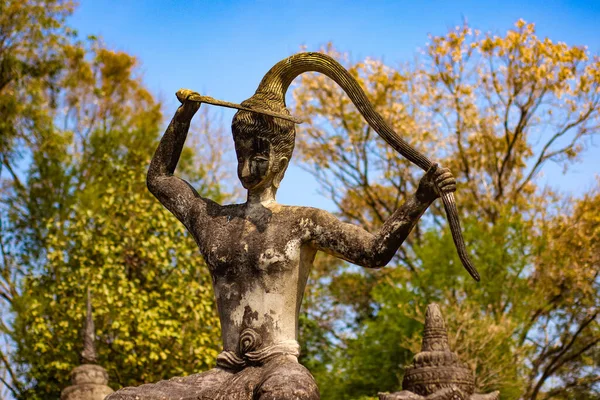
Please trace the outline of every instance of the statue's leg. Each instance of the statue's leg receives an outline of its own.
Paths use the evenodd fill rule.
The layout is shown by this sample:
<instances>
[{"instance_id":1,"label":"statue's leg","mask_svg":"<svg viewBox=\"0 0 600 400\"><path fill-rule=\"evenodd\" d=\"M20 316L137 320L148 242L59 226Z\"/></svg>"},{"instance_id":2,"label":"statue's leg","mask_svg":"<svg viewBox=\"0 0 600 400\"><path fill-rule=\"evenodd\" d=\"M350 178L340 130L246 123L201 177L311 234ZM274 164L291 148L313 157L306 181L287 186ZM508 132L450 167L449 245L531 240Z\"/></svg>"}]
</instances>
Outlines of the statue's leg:
<instances>
[{"instance_id":1,"label":"statue's leg","mask_svg":"<svg viewBox=\"0 0 600 400\"><path fill-rule=\"evenodd\" d=\"M298 363L294 357L286 357L284 356L270 362L263 367L265 369L260 383L255 390L254 400L320 400L320 395L316 382L310 373L305 367Z\"/></svg>"},{"instance_id":2,"label":"statue's leg","mask_svg":"<svg viewBox=\"0 0 600 400\"><path fill-rule=\"evenodd\" d=\"M223 383L232 377L233 373L219 368L215 368L203 373L182 377L177 377L152 384L146 384L136 387L126 387L115 392L106 398L106 400L173 400L171 399L184 400L211 399L217 398L216 394Z\"/></svg>"}]
</instances>

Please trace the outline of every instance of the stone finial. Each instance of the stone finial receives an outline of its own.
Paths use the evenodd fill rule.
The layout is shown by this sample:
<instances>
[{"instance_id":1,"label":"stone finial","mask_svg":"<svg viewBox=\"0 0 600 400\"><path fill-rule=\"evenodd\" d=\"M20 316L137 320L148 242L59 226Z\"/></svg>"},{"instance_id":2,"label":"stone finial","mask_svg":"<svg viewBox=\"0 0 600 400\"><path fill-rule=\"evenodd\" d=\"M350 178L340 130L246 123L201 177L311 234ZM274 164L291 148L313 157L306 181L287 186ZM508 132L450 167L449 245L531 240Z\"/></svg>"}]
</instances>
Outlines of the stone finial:
<instances>
[{"instance_id":1,"label":"stone finial","mask_svg":"<svg viewBox=\"0 0 600 400\"><path fill-rule=\"evenodd\" d=\"M94 341L95 335L95 331L92 313L90 289L87 290L87 306L83 340L84 344L80 357L81 365L72 369L71 376L72 385L64 389L61 394L61 400L103 400L114 391L108 385L108 374L104 368L96 364L97 358Z\"/></svg>"},{"instance_id":2,"label":"stone finial","mask_svg":"<svg viewBox=\"0 0 600 400\"><path fill-rule=\"evenodd\" d=\"M448 342L448 337L446 325L440 309L436 303L428 305L425 318L425 325L423 334L422 349L423 352L439 351L451 351Z\"/></svg>"},{"instance_id":3,"label":"stone finial","mask_svg":"<svg viewBox=\"0 0 600 400\"><path fill-rule=\"evenodd\" d=\"M475 382L474 375L467 365L460 361L457 354L451 351L448 340L447 328L439 306L434 303L427 307L422 345L422 351L415 355L412 365L406 366L402 385L404 390L391 394L383 393L379 395L380 400L499 400L499 391L488 394L475 394Z\"/></svg>"},{"instance_id":4,"label":"stone finial","mask_svg":"<svg viewBox=\"0 0 600 400\"><path fill-rule=\"evenodd\" d=\"M80 358L82 364L94 364L97 362L97 358L94 340L95 338L95 329L94 322L92 314L91 297L89 287L87 291L86 318L84 331L83 338L83 349L81 353Z\"/></svg>"}]
</instances>

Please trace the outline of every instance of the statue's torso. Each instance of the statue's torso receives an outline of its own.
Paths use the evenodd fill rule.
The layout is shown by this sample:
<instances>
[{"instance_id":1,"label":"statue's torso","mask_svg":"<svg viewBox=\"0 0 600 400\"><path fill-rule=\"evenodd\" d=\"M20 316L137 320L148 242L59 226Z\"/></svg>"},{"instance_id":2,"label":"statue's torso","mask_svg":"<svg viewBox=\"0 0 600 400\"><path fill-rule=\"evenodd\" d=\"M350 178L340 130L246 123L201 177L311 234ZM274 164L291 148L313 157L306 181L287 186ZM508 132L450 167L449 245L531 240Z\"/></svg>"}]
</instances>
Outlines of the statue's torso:
<instances>
[{"instance_id":1,"label":"statue's torso","mask_svg":"<svg viewBox=\"0 0 600 400\"><path fill-rule=\"evenodd\" d=\"M260 206L250 210L244 205L233 205L224 207L206 223L193 226L193 232L211 272L222 328L224 351L238 351L240 334L248 327L258 333L264 346L297 339L298 314L307 279L316 251L307 241L308 233L301 222L307 209L299 207L275 206L268 208Z\"/></svg>"}]
</instances>

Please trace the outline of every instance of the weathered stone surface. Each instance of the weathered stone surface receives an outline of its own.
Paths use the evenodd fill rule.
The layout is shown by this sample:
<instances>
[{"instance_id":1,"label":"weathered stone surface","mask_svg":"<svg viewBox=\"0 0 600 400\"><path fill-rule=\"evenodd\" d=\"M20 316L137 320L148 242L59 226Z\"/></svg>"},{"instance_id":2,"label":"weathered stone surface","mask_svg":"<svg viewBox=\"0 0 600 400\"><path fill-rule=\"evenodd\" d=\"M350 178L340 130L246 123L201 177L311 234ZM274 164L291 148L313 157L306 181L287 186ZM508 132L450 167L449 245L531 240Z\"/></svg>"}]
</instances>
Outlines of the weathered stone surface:
<instances>
[{"instance_id":1,"label":"weathered stone surface","mask_svg":"<svg viewBox=\"0 0 600 400\"><path fill-rule=\"evenodd\" d=\"M72 380L72 386L65 388L61 394L61 400L104 400L106 396L114 392L108 385L108 375L104 368L97 365L85 364L77 367L71 372Z\"/></svg>"},{"instance_id":2,"label":"weathered stone surface","mask_svg":"<svg viewBox=\"0 0 600 400\"><path fill-rule=\"evenodd\" d=\"M249 366L237 371L228 370L224 368L215 368L209 371L184 377L178 377L153 384L148 384L133 388L125 388L116 392L109 399L128 400L140 399L147 400L198 399L205 400L245 400L258 399L265 400L306 399L315 400L319 398L319 391L313 378L306 368L299 364L294 357L279 357L259 366Z\"/></svg>"},{"instance_id":3,"label":"weathered stone surface","mask_svg":"<svg viewBox=\"0 0 600 400\"><path fill-rule=\"evenodd\" d=\"M304 53L280 62L268 72L253 96L240 105L226 104L240 109L233 118L232 129L238 162L238 178L249 193L244 204L221 205L202 197L186 182L173 175L185 141L192 117L206 98L188 90L181 90L176 94L181 103L164 135L152 160L147 177L148 188L187 228L196 241L211 273L222 329L223 352L217 357L217 368L204 373L117 391L109 400L142 399L273 399L316 400L320 396L311 374L298 363L298 315L306 283L316 252L320 250L365 267L376 268L387 264L431 202L441 195L455 190L455 180L447 169L432 166L421 181L418 190L386 222L378 233L372 234L356 226L342 222L328 212L314 208L286 206L275 203L275 195L291 158L295 140L295 125L285 105L285 93L292 80L304 71L319 71L336 80L358 106L361 112L380 134L384 130L390 135L391 129L375 111L357 82L344 68L328 56ZM225 104L211 99L212 104Z\"/></svg>"},{"instance_id":4,"label":"weathered stone surface","mask_svg":"<svg viewBox=\"0 0 600 400\"><path fill-rule=\"evenodd\" d=\"M422 351L415 356L412 365L405 367L405 373L402 385L404 390L400 392L389 394L383 393L379 395L380 400L496 400L500 397L498 392L487 394L474 394L475 386L475 376L468 366L460 361L456 353L452 352L449 345L446 325L438 304L430 304L427 309L422 344Z\"/></svg>"}]
</instances>

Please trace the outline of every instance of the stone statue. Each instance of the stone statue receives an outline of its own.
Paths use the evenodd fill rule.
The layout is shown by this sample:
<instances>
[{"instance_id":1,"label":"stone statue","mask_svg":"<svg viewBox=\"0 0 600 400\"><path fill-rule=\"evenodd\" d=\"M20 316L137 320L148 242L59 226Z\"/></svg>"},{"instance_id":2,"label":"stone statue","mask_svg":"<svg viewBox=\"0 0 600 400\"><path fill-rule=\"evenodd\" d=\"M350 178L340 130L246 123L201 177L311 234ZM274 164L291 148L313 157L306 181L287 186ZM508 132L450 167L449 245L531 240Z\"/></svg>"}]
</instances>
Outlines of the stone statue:
<instances>
[{"instance_id":1,"label":"stone statue","mask_svg":"<svg viewBox=\"0 0 600 400\"><path fill-rule=\"evenodd\" d=\"M431 304L427 307L422 343L422 351L415 355L412 365L406 367L402 385L404 390L393 394L379 394L380 400L499 400L499 391L488 394L474 394L475 386L474 374L467 365L461 362L456 353L452 352L448 343L448 336L445 321L437 304Z\"/></svg>"},{"instance_id":2,"label":"stone statue","mask_svg":"<svg viewBox=\"0 0 600 400\"><path fill-rule=\"evenodd\" d=\"M71 373L72 385L64 389L61 394L61 400L104 400L107 395L114 392L108 385L108 375L105 369L96 364L96 352L94 343L95 331L92 314L91 299L89 290L88 289L87 300L87 306L86 321L84 331L84 344L80 359L82 364L74 369Z\"/></svg>"},{"instance_id":3,"label":"stone statue","mask_svg":"<svg viewBox=\"0 0 600 400\"><path fill-rule=\"evenodd\" d=\"M328 212L314 208L279 205L276 201L276 193L291 158L295 142L295 120L286 108L285 93L294 78L305 71L316 71L326 74L341 85L373 128L392 141L394 133L368 101L360 86L344 68L330 57L317 53L300 53L277 63L264 77L254 95L240 105L218 101L188 90L179 90L176 95L181 103L165 133L152 160L147 177L148 188L166 208L182 222L195 239L211 273L221 323L223 350L218 356L215 368L207 372L117 391L109 400L208 399L319 400L319 391L309 371L298 363L298 316L306 283L316 251L323 251L366 268L379 268L387 264L431 203L442 195L449 199L455 189L455 180L449 170L439 167L409 148L411 158L428 167L416 192L389 218L378 232L372 234L355 225L344 223ZM192 118L202 102L238 108L231 126L238 162L237 175L248 194L244 204L221 205L201 196L186 182L174 175ZM477 272L471 267L470 273L478 280ZM408 145L396 136L395 141Z\"/></svg>"}]
</instances>

